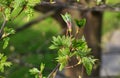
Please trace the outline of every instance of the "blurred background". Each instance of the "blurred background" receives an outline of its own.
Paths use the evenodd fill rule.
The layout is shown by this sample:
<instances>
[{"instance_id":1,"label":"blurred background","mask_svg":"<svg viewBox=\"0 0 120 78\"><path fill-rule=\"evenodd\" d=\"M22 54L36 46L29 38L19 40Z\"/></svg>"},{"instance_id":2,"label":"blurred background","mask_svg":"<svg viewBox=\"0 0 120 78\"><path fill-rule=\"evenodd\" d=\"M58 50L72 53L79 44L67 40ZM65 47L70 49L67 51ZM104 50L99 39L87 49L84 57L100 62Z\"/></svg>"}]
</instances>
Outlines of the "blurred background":
<instances>
[{"instance_id":1,"label":"blurred background","mask_svg":"<svg viewBox=\"0 0 120 78\"><path fill-rule=\"evenodd\" d=\"M11 36L10 42L7 48L8 49L3 50L2 47L3 43L1 41L0 44L0 52L4 52L9 58L9 60L14 64L8 69L5 70L7 71L3 74L4 73L0 73L6 76L6 78L34 78L34 76L30 75L29 70L30 68L35 67L40 67L38 66L42 63L40 62L45 63L45 70L44 75L45 75L49 74L51 70L55 67L57 63L54 60L54 59L57 55L55 51L49 50L48 46L49 47L51 43L50 41L52 38L52 36L56 36L62 32L62 28L58 21L57 21L51 17L47 17L47 18L31 26L30 27L20 31L21 32L16 32L16 34ZM101 72L101 76L119 76L120 74L120 12L105 11L103 15L102 26L102 36L101 40L102 56ZM18 28L29 22L30 21L25 20L27 19L25 14L24 11L21 15L14 20L7 23L6 27ZM36 11L34 15L30 20L31 21L36 19L34 18L36 18L41 16L45 14L37 11ZM107 3L112 5L113 4L120 2L119 0L108 0ZM0 20L2 20L2 16L0 16ZM2 23L2 21L0 21L0 26Z\"/></svg>"}]
</instances>

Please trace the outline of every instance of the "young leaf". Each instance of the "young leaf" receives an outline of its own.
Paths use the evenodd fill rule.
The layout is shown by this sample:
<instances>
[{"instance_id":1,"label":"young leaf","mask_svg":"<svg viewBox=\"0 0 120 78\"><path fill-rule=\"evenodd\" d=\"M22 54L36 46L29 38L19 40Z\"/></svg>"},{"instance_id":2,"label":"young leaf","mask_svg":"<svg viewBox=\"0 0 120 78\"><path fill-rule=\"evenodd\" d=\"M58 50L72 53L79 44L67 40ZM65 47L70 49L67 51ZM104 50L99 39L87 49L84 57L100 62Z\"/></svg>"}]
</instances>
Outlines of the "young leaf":
<instances>
[{"instance_id":1,"label":"young leaf","mask_svg":"<svg viewBox=\"0 0 120 78\"><path fill-rule=\"evenodd\" d=\"M57 60L60 64L60 68L59 69L60 71L66 66L67 62L67 57L65 56L59 56L56 58Z\"/></svg>"},{"instance_id":2,"label":"young leaf","mask_svg":"<svg viewBox=\"0 0 120 78\"><path fill-rule=\"evenodd\" d=\"M3 39L4 43L3 45L3 49L5 49L8 45L10 39L11 38L7 37Z\"/></svg>"},{"instance_id":3,"label":"young leaf","mask_svg":"<svg viewBox=\"0 0 120 78\"><path fill-rule=\"evenodd\" d=\"M29 70L30 73L34 75L38 74L40 72L37 68L33 68Z\"/></svg>"},{"instance_id":4,"label":"young leaf","mask_svg":"<svg viewBox=\"0 0 120 78\"><path fill-rule=\"evenodd\" d=\"M85 19L78 20L76 19L75 21L77 25L79 28L83 28L84 27L86 23L86 19L84 18Z\"/></svg>"},{"instance_id":5,"label":"young leaf","mask_svg":"<svg viewBox=\"0 0 120 78\"><path fill-rule=\"evenodd\" d=\"M83 57L82 60L83 65L85 68L88 75L90 75L93 67L93 63L91 61L88 57Z\"/></svg>"},{"instance_id":6,"label":"young leaf","mask_svg":"<svg viewBox=\"0 0 120 78\"><path fill-rule=\"evenodd\" d=\"M4 56L5 55L0 53L0 72L4 72L4 67L9 67L13 64L11 62L7 62L7 58L8 57Z\"/></svg>"},{"instance_id":7,"label":"young leaf","mask_svg":"<svg viewBox=\"0 0 120 78\"><path fill-rule=\"evenodd\" d=\"M9 20L11 16L11 8L6 8L5 11L6 20Z\"/></svg>"},{"instance_id":8,"label":"young leaf","mask_svg":"<svg viewBox=\"0 0 120 78\"><path fill-rule=\"evenodd\" d=\"M40 68L40 72L42 73L45 67L45 64L41 63Z\"/></svg>"}]
</instances>

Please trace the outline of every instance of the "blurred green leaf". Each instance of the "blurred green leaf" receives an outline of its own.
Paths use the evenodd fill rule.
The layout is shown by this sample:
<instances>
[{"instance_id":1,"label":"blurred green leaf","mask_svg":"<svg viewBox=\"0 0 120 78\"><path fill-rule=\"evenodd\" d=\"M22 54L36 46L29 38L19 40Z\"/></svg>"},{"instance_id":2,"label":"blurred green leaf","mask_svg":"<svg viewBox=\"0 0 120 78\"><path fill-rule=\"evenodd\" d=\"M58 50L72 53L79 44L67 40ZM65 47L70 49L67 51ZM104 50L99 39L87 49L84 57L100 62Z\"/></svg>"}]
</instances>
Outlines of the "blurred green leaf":
<instances>
[{"instance_id":1,"label":"blurred green leaf","mask_svg":"<svg viewBox=\"0 0 120 78\"><path fill-rule=\"evenodd\" d=\"M37 68L33 68L29 70L30 73L34 75L38 74L40 72Z\"/></svg>"},{"instance_id":2,"label":"blurred green leaf","mask_svg":"<svg viewBox=\"0 0 120 78\"><path fill-rule=\"evenodd\" d=\"M9 67L13 64L11 62L7 62L7 58L8 57L4 56L5 55L0 53L0 72L4 72L4 68L7 67Z\"/></svg>"},{"instance_id":3,"label":"blurred green leaf","mask_svg":"<svg viewBox=\"0 0 120 78\"><path fill-rule=\"evenodd\" d=\"M5 10L5 14L6 20L9 20L11 16L11 8L6 8Z\"/></svg>"},{"instance_id":4,"label":"blurred green leaf","mask_svg":"<svg viewBox=\"0 0 120 78\"><path fill-rule=\"evenodd\" d=\"M84 18L85 19L81 19L79 20L75 19L75 21L77 25L79 28L83 28L84 27L86 23L86 19Z\"/></svg>"},{"instance_id":5,"label":"blurred green leaf","mask_svg":"<svg viewBox=\"0 0 120 78\"><path fill-rule=\"evenodd\" d=\"M40 72L42 73L45 67L45 64L41 63L40 68Z\"/></svg>"},{"instance_id":6,"label":"blurred green leaf","mask_svg":"<svg viewBox=\"0 0 120 78\"><path fill-rule=\"evenodd\" d=\"M64 14L66 15L63 15L61 14L62 17L65 22L69 22L67 21L71 22L71 15L67 13Z\"/></svg>"},{"instance_id":7,"label":"blurred green leaf","mask_svg":"<svg viewBox=\"0 0 120 78\"><path fill-rule=\"evenodd\" d=\"M3 39L4 43L3 45L3 49L4 49L8 46L10 38L8 37L7 37Z\"/></svg>"},{"instance_id":8,"label":"blurred green leaf","mask_svg":"<svg viewBox=\"0 0 120 78\"><path fill-rule=\"evenodd\" d=\"M90 58L92 57L83 57L82 60L83 66L84 66L86 70L88 75L90 75L95 61L97 60L95 59Z\"/></svg>"}]
</instances>

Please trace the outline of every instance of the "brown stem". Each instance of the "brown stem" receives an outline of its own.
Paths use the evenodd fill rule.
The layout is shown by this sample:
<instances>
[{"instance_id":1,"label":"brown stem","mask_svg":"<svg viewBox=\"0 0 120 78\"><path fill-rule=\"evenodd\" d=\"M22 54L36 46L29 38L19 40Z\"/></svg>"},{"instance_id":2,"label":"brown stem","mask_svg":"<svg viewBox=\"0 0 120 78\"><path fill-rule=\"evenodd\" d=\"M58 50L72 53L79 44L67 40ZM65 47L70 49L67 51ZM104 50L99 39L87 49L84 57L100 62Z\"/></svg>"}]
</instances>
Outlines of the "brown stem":
<instances>
[{"instance_id":1,"label":"brown stem","mask_svg":"<svg viewBox=\"0 0 120 78\"><path fill-rule=\"evenodd\" d=\"M47 78L54 78L56 74L56 73L58 70L60 66L59 62L57 65L49 75Z\"/></svg>"},{"instance_id":2,"label":"brown stem","mask_svg":"<svg viewBox=\"0 0 120 78\"><path fill-rule=\"evenodd\" d=\"M84 66L82 64L82 67L81 78L83 77L84 70Z\"/></svg>"},{"instance_id":3,"label":"brown stem","mask_svg":"<svg viewBox=\"0 0 120 78\"><path fill-rule=\"evenodd\" d=\"M6 18L4 13L2 13L4 20L2 25L0 29L0 39L1 39L3 34L4 28L7 22Z\"/></svg>"}]
</instances>

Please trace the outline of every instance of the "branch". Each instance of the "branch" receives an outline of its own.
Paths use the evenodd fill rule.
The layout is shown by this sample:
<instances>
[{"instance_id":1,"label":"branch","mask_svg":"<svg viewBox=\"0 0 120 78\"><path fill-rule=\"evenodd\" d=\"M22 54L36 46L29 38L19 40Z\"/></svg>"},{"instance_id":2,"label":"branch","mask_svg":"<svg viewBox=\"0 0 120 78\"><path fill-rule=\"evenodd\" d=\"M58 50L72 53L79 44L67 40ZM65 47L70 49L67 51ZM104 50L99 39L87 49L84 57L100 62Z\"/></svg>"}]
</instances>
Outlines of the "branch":
<instances>
[{"instance_id":1,"label":"branch","mask_svg":"<svg viewBox=\"0 0 120 78\"><path fill-rule=\"evenodd\" d=\"M32 21L31 21L24 25L19 28L15 29L16 33L17 33L30 27L35 24L36 24L41 21L47 18L48 17L53 15L53 13L54 15L56 11L50 11L41 16ZM7 35L1 38L0 40L4 39L4 38L12 35L11 34ZM3 25L2 28L3 30ZM0 30L0 32L1 32L1 31Z\"/></svg>"},{"instance_id":2,"label":"branch","mask_svg":"<svg viewBox=\"0 0 120 78\"><path fill-rule=\"evenodd\" d=\"M74 4L62 3L54 3L52 4L48 2L41 2L38 6L37 4L38 8L40 6L45 6L57 8L59 7L60 8L65 8L76 9L82 11L86 10L89 11L99 11L103 12L104 11L112 11L119 12L120 10L120 5L119 7L120 3L118 3L114 5L103 4L94 6L95 7L90 7L87 5L77 4L79 3Z\"/></svg>"},{"instance_id":3,"label":"branch","mask_svg":"<svg viewBox=\"0 0 120 78\"><path fill-rule=\"evenodd\" d=\"M6 18L4 13L2 13L4 20L2 25L0 29L0 40L2 37L5 25L7 22Z\"/></svg>"},{"instance_id":4,"label":"branch","mask_svg":"<svg viewBox=\"0 0 120 78\"><path fill-rule=\"evenodd\" d=\"M54 15L56 11L50 11L45 14L39 17L32 21L27 23L27 24L24 25L19 28L16 29L16 32L18 32L25 29L30 27L35 24L43 20L48 17L53 15L53 13Z\"/></svg>"},{"instance_id":5,"label":"branch","mask_svg":"<svg viewBox=\"0 0 120 78\"><path fill-rule=\"evenodd\" d=\"M57 70L58 71L60 64L57 64L57 65L49 75L47 78L54 78L56 74Z\"/></svg>"}]
</instances>

